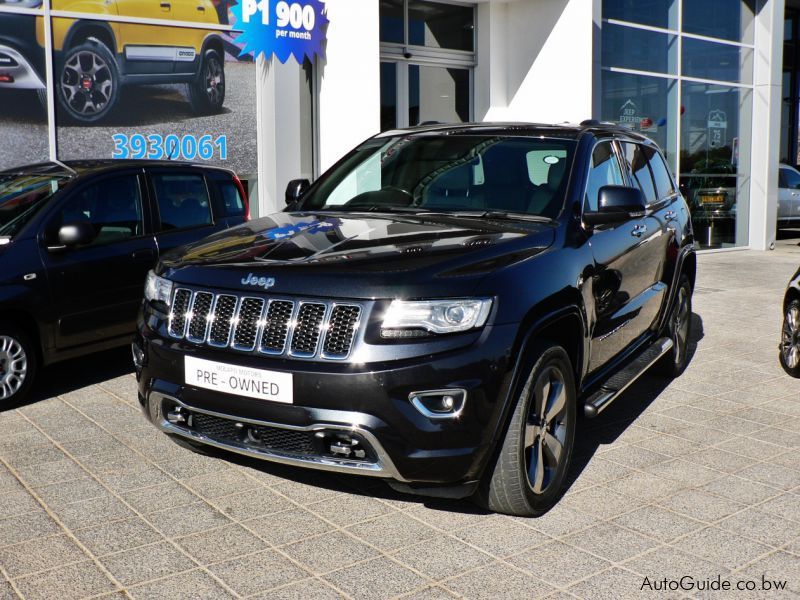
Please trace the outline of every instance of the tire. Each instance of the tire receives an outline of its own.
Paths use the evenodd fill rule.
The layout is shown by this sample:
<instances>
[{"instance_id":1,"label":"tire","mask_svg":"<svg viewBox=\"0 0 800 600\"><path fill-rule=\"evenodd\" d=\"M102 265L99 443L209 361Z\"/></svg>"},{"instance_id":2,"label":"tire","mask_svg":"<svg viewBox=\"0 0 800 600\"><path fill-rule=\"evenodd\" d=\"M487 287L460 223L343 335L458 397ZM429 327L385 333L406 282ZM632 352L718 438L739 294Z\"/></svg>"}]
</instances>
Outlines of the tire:
<instances>
[{"instance_id":1,"label":"tire","mask_svg":"<svg viewBox=\"0 0 800 600\"><path fill-rule=\"evenodd\" d=\"M800 300L795 299L788 303L784 312L784 318L781 333L781 342L779 352L779 359L782 367L786 373L795 378L800 378Z\"/></svg>"},{"instance_id":2,"label":"tire","mask_svg":"<svg viewBox=\"0 0 800 600\"><path fill-rule=\"evenodd\" d=\"M221 112L225 97L225 83L224 62L216 50L207 50L203 56L199 74L196 80L188 85L189 97L192 110L195 114L203 115L214 114Z\"/></svg>"},{"instance_id":3,"label":"tire","mask_svg":"<svg viewBox=\"0 0 800 600\"><path fill-rule=\"evenodd\" d=\"M523 387L519 394L503 440L493 463L487 468L477 496L477 501L489 510L516 516L539 516L554 506L561 496L573 449L577 408L573 367L565 350L556 344L540 343L533 350ZM549 406L551 410L543 412L542 406Z\"/></svg>"},{"instance_id":4,"label":"tire","mask_svg":"<svg viewBox=\"0 0 800 600\"><path fill-rule=\"evenodd\" d=\"M0 322L0 410L15 405L24 400L34 383L38 365L38 360L35 348L27 334L22 330L10 324Z\"/></svg>"},{"instance_id":5,"label":"tire","mask_svg":"<svg viewBox=\"0 0 800 600\"><path fill-rule=\"evenodd\" d=\"M668 377L674 378L680 376L686 368L688 360L688 350L691 333L692 301L692 288L688 277L685 273L680 276L677 290L669 310L668 319L661 336L672 338L673 347L656 365L657 372Z\"/></svg>"},{"instance_id":6,"label":"tire","mask_svg":"<svg viewBox=\"0 0 800 600\"><path fill-rule=\"evenodd\" d=\"M63 116L74 122L83 123L93 123L104 119L113 109L119 96L121 81L115 57L105 45L94 41L88 41L66 51L64 58L59 64L55 84L58 107Z\"/></svg>"},{"instance_id":7,"label":"tire","mask_svg":"<svg viewBox=\"0 0 800 600\"><path fill-rule=\"evenodd\" d=\"M40 90L36 90L37 98L42 109L47 113L47 102L48 104L47 90L43 89L38 89Z\"/></svg>"}]
</instances>

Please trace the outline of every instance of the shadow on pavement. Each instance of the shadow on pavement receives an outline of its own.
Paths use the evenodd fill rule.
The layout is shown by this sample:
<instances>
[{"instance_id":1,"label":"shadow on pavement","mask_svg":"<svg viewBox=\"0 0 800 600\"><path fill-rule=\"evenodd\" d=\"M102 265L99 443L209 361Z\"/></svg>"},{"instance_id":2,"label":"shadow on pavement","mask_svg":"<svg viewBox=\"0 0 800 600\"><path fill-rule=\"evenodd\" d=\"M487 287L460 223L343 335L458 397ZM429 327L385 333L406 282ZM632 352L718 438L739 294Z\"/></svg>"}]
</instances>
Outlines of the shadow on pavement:
<instances>
[{"instance_id":1,"label":"shadow on pavement","mask_svg":"<svg viewBox=\"0 0 800 600\"><path fill-rule=\"evenodd\" d=\"M134 372L129 346L125 346L58 363L39 369L34 387L26 400L22 403L4 408L3 410L9 410L25 406L60 395L79 390L86 387Z\"/></svg>"},{"instance_id":2,"label":"shadow on pavement","mask_svg":"<svg viewBox=\"0 0 800 600\"><path fill-rule=\"evenodd\" d=\"M577 480L600 446L613 443L647 408L670 384L670 379L654 375L644 375L605 411L594 420L579 420L573 457L565 491ZM333 491L424 505L428 509L469 514L490 514L468 500L449 500L404 494L393 490L381 480L364 477L327 473L264 462L233 454L223 453L225 459L240 465L245 466L294 482ZM702 317L693 312L692 319L692 331L688 352L688 362L692 360L699 342L704 337Z\"/></svg>"}]
</instances>

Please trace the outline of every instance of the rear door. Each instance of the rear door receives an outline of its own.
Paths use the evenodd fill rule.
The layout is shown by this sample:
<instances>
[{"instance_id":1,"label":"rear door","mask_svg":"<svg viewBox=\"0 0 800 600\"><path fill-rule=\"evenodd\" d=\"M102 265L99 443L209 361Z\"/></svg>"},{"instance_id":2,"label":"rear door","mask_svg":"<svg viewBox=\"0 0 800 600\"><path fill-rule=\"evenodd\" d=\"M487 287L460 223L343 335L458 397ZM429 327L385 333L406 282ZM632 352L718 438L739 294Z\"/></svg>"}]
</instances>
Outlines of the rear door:
<instances>
[{"instance_id":1,"label":"rear door","mask_svg":"<svg viewBox=\"0 0 800 600\"><path fill-rule=\"evenodd\" d=\"M55 210L41 237L41 254L51 290L56 322L56 347L60 350L134 334L137 309L141 301L146 274L156 261L156 248L151 230L141 171L130 171L94 179L70 193ZM91 244L61 251L48 251L47 246L58 246L57 233L60 226L78 221L89 222L97 234Z\"/></svg>"},{"instance_id":2,"label":"rear door","mask_svg":"<svg viewBox=\"0 0 800 600\"><path fill-rule=\"evenodd\" d=\"M156 242L160 256L177 247L197 241L225 227L225 223L216 221L212 205L212 190L202 170L187 168L154 168L148 169L149 187L156 216Z\"/></svg>"}]
</instances>

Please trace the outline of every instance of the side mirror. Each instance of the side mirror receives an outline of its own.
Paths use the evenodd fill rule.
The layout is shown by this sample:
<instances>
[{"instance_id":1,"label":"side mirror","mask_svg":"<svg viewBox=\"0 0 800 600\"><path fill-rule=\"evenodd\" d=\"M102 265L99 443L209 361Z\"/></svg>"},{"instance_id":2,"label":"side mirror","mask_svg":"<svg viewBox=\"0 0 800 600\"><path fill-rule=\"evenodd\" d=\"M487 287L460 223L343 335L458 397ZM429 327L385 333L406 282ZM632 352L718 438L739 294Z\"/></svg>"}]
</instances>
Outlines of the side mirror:
<instances>
[{"instance_id":1,"label":"side mirror","mask_svg":"<svg viewBox=\"0 0 800 600\"><path fill-rule=\"evenodd\" d=\"M91 243L96 238L96 233L94 228L90 223L83 221L74 222L62 225L58 231L58 240L59 246L47 248L52 251L62 250Z\"/></svg>"},{"instance_id":2,"label":"side mirror","mask_svg":"<svg viewBox=\"0 0 800 600\"><path fill-rule=\"evenodd\" d=\"M598 211L584 213L583 218L584 222L589 225L597 225L619 223L643 216L646 210L646 199L640 189L623 186L612 186L601 187L598 194L599 206Z\"/></svg>"},{"instance_id":3,"label":"side mirror","mask_svg":"<svg viewBox=\"0 0 800 600\"><path fill-rule=\"evenodd\" d=\"M285 194L285 201L287 205L292 205L301 199L303 195L307 192L311 185L309 179L296 179L290 181L287 186Z\"/></svg>"}]
</instances>

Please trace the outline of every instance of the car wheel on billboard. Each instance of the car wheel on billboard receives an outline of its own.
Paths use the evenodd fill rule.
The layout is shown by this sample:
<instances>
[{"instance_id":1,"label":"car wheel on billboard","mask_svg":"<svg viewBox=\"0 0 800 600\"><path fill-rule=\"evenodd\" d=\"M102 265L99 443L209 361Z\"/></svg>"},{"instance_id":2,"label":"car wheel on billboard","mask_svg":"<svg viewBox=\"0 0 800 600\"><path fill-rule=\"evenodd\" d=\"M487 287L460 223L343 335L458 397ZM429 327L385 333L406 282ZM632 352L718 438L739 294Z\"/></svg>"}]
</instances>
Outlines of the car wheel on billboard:
<instances>
[{"instance_id":1,"label":"car wheel on billboard","mask_svg":"<svg viewBox=\"0 0 800 600\"><path fill-rule=\"evenodd\" d=\"M42 108L46 111L47 109L47 91L44 89L36 90L38 100Z\"/></svg>"},{"instance_id":2,"label":"car wheel on billboard","mask_svg":"<svg viewBox=\"0 0 800 600\"><path fill-rule=\"evenodd\" d=\"M74 121L86 123L96 122L106 117L113 108L118 98L120 83L119 71L114 56L103 44L95 42L86 42L68 50L60 64L56 84L58 104L64 115Z\"/></svg>"},{"instance_id":3,"label":"car wheel on billboard","mask_svg":"<svg viewBox=\"0 0 800 600\"><path fill-rule=\"evenodd\" d=\"M189 97L192 109L197 114L213 114L221 111L225 97L225 84L224 61L216 50L207 50L203 57L199 77L195 82L189 84Z\"/></svg>"}]
</instances>

